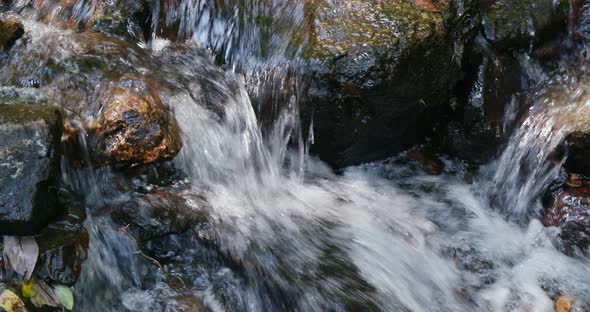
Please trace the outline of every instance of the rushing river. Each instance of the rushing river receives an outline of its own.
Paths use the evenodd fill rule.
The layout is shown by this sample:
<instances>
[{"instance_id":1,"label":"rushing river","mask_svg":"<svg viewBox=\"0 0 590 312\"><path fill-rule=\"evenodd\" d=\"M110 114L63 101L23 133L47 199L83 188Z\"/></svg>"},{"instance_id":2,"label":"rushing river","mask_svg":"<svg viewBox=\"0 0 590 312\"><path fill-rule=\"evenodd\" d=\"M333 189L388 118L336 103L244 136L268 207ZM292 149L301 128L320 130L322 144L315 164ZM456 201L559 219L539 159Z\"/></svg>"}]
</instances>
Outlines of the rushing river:
<instances>
[{"instance_id":1,"label":"rushing river","mask_svg":"<svg viewBox=\"0 0 590 312\"><path fill-rule=\"evenodd\" d=\"M114 62L117 66L155 74L162 82L161 98L172 108L182 131L184 147L172 164L182 173L170 178L169 188L178 190L196 210L206 201L208 222L194 231L147 244L163 267L137 255L135 243L100 212L102 208L129 197L117 184L124 178L115 169L68 169L63 178L73 190L86 195L89 216L85 223L90 235L89 255L75 289L76 311L307 311L554 311L554 298L562 294L575 299L579 311L590 306L590 265L588 257L566 257L557 247L559 230L543 226L535 216L542 208L539 197L559 173L560 160L546 161L570 129L573 114L590 114L590 96L584 91L590 83L583 75L566 71L549 74L533 70L535 85L530 88L526 103L512 104L527 107L525 114L517 119L511 110L505 116L506 125L515 129L500 155L475 173L461 160L440 157L445 169L441 175L428 174L421 166L400 156L391 159L343 169L337 173L306 152L314 137L302 138L298 110L298 93L288 76L298 53L278 38L270 39L272 55L252 48L252 42L263 35L255 28L235 29L242 24L226 20L205 1L182 1L169 12L169 19L181 19L181 34L190 39L182 48L156 36L140 47L133 47L121 52L104 43L105 53L122 53L111 59L97 56L100 61ZM65 60L83 48L84 35L26 20L25 25L30 35L28 47L15 50L0 80L10 81L12 72L39 73L54 60ZM68 100L62 85L91 89L96 77L73 66L64 68L65 74L48 73L53 82L45 88L53 100ZM271 123L262 127L257 115L257 102L272 81L285 82L278 89L283 92ZM274 18L296 24L303 8L287 3ZM218 67L196 46L208 48L223 55L228 66ZM29 68L19 56L33 53L43 61ZM159 187L140 179L123 183L138 184L147 189ZM182 284L168 275L181 277Z\"/></svg>"}]
</instances>

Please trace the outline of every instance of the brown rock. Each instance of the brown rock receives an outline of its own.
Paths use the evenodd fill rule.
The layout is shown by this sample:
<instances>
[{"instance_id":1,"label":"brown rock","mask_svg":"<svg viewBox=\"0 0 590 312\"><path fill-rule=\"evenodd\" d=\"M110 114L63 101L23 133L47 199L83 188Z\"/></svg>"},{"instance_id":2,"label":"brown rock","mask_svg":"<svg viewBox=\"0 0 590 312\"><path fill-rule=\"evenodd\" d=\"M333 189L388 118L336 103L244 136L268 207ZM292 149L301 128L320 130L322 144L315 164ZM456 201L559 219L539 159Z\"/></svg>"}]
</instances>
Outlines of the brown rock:
<instances>
[{"instance_id":1,"label":"brown rock","mask_svg":"<svg viewBox=\"0 0 590 312\"><path fill-rule=\"evenodd\" d=\"M578 176L570 176L560 187L551 192L551 199L543 214L542 221L545 226L552 226L559 227L560 231L555 245L564 253L571 256L582 256L587 254L590 243L590 184Z\"/></svg>"},{"instance_id":2,"label":"brown rock","mask_svg":"<svg viewBox=\"0 0 590 312\"><path fill-rule=\"evenodd\" d=\"M559 194L557 195L552 204L545 212L543 222L546 226L560 226L567 222L573 222L590 223L590 186L578 187L565 186Z\"/></svg>"},{"instance_id":3,"label":"brown rock","mask_svg":"<svg viewBox=\"0 0 590 312\"><path fill-rule=\"evenodd\" d=\"M145 164L172 159L181 149L180 131L168 108L163 104L159 96L157 83L144 77L132 77L128 76L107 85L100 99L96 118L87 126L91 139L89 146L94 149L94 160L100 164L123 163L141 163Z\"/></svg>"},{"instance_id":4,"label":"brown rock","mask_svg":"<svg viewBox=\"0 0 590 312\"><path fill-rule=\"evenodd\" d=\"M8 19L4 21L0 21L0 50L6 50L12 47L18 39L20 39L24 34L24 28L22 23L17 20L13 19Z\"/></svg>"},{"instance_id":5,"label":"brown rock","mask_svg":"<svg viewBox=\"0 0 590 312\"><path fill-rule=\"evenodd\" d=\"M426 173L434 175L439 175L443 173L445 166L443 162L435 155L431 152L426 149L417 148L407 152L404 156L409 160L417 163Z\"/></svg>"}]
</instances>

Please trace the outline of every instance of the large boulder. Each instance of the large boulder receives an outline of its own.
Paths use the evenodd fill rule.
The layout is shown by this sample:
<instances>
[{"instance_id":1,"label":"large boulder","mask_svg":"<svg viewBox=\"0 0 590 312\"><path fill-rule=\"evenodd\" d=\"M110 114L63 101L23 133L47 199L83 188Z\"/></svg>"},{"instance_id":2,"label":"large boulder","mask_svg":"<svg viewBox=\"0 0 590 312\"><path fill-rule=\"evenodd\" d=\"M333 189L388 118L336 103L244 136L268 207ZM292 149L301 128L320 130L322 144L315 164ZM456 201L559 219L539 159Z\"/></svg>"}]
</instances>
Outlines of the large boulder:
<instances>
[{"instance_id":1,"label":"large boulder","mask_svg":"<svg viewBox=\"0 0 590 312\"><path fill-rule=\"evenodd\" d=\"M176 155L181 147L179 128L169 106L163 103L160 93L162 87L157 75L158 63L148 51L136 45L100 33L61 31L47 26L47 32L32 33L27 44L12 48L0 70L0 85L30 87L29 82L33 82L40 93L62 107L64 112L64 141L66 148L66 158L76 164L95 166L118 164L146 164L170 159ZM46 50L49 45L57 45L55 49ZM144 64L139 69L135 64Z\"/></svg>"},{"instance_id":2,"label":"large boulder","mask_svg":"<svg viewBox=\"0 0 590 312\"><path fill-rule=\"evenodd\" d=\"M463 77L455 87L453 97L453 112L449 117L449 121L435 136L444 151L476 164L484 163L494 156L511 131L511 122L519 113L520 93L526 86L534 84L535 75L527 71L528 65L522 63L531 57L546 64L559 59L561 46L560 39L566 34L567 8L551 0L529 0L523 1L501 0L478 1L479 6L475 12L481 22L480 31L466 51L462 69Z\"/></svg>"},{"instance_id":3,"label":"large boulder","mask_svg":"<svg viewBox=\"0 0 590 312\"><path fill-rule=\"evenodd\" d=\"M56 187L59 176L60 160L60 143L62 122L58 109L54 107L31 106L21 105L0 105L0 235L28 235L37 233L48 221L59 213L60 209L57 203Z\"/></svg>"},{"instance_id":4,"label":"large boulder","mask_svg":"<svg viewBox=\"0 0 590 312\"><path fill-rule=\"evenodd\" d=\"M417 143L432 132L432 122L436 113L445 110L455 67L452 37L442 14L449 14L450 6L448 1L418 1L396 0L388 1L366 0L315 1L311 9L311 39L304 55L311 63L311 83L303 108L304 118L313 119L315 143L311 152L319 154L322 159L336 166L343 166L385 157Z\"/></svg>"}]
</instances>

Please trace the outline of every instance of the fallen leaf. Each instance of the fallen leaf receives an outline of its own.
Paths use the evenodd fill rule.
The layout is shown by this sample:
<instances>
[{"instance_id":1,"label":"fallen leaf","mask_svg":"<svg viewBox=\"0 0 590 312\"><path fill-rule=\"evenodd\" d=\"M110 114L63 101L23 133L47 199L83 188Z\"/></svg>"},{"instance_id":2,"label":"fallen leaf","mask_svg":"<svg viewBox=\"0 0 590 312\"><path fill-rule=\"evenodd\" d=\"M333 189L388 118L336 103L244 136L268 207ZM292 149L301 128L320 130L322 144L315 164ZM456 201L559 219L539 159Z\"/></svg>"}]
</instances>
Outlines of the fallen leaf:
<instances>
[{"instance_id":1,"label":"fallen leaf","mask_svg":"<svg viewBox=\"0 0 590 312\"><path fill-rule=\"evenodd\" d=\"M555 304L555 312L568 312L571 310L572 306L572 300L568 299L563 296L560 296L557 300Z\"/></svg>"},{"instance_id":2,"label":"fallen leaf","mask_svg":"<svg viewBox=\"0 0 590 312\"><path fill-rule=\"evenodd\" d=\"M44 281L40 280L34 283L32 287L36 294L31 300L31 304L32 302L35 307L49 306L54 307L60 307L60 300L51 287L47 285Z\"/></svg>"},{"instance_id":3,"label":"fallen leaf","mask_svg":"<svg viewBox=\"0 0 590 312\"><path fill-rule=\"evenodd\" d=\"M24 297L26 298L30 298L35 297L37 293L35 291L33 288L35 282L33 281L35 280L30 279L29 281L21 285L21 291Z\"/></svg>"},{"instance_id":4,"label":"fallen leaf","mask_svg":"<svg viewBox=\"0 0 590 312\"><path fill-rule=\"evenodd\" d=\"M54 292L57 297L59 301L63 306L64 307L69 310L72 310L74 304L74 300L73 295L71 291L68 287L62 285L58 285L54 287Z\"/></svg>"},{"instance_id":5,"label":"fallen leaf","mask_svg":"<svg viewBox=\"0 0 590 312\"><path fill-rule=\"evenodd\" d=\"M27 312L24 302L12 291L7 289L3 291L0 295L0 307L7 312Z\"/></svg>"},{"instance_id":6,"label":"fallen leaf","mask_svg":"<svg viewBox=\"0 0 590 312\"><path fill-rule=\"evenodd\" d=\"M35 267L39 253L39 249L34 237L22 237L4 236L4 250L3 252L4 256L8 261L13 270L23 278L29 280Z\"/></svg>"}]
</instances>

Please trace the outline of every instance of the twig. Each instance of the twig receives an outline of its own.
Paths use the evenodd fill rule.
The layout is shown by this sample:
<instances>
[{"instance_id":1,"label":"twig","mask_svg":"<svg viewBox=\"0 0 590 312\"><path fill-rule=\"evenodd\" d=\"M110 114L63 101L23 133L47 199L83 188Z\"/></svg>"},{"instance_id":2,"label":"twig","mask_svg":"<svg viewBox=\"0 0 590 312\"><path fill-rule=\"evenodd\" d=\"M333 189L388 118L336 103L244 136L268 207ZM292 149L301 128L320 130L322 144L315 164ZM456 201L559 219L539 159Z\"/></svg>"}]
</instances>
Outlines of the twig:
<instances>
[{"instance_id":1,"label":"twig","mask_svg":"<svg viewBox=\"0 0 590 312\"><path fill-rule=\"evenodd\" d=\"M141 249L136 239L128 232L127 231L129 227L129 224L126 225L122 227L116 229L119 231L123 233L130 238L133 242L135 246L136 250L135 255L137 255L149 260L157 266L167 277L176 279L181 283L183 288L187 287L183 279L177 276L171 274L167 272L167 270L155 259L145 254Z\"/></svg>"}]
</instances>

